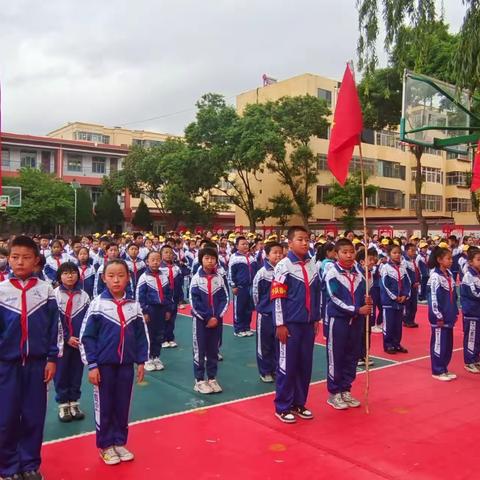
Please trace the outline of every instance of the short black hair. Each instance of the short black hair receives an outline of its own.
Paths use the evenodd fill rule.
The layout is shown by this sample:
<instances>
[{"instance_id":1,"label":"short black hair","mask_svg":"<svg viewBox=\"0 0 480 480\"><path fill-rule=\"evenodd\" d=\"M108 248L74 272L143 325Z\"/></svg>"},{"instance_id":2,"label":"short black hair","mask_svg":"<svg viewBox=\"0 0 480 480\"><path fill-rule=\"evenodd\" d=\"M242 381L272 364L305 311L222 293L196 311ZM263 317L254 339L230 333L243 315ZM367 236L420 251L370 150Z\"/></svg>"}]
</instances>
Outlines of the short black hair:
<instances>
[{"instance_id":1,"label":"short black hair","mask_svg":"<svg viewBox=\"0 0 480 480\"><path fill-rule=\"evenodd\" d=\"M9 253L7 249L2 247L0 249L0 255L7 256L8 256L8 252Z\"/></svg>"},{"instance_id":2,"label":"short black hair","mask_svg":"<svg viewBox=\"0 0 480 480\"><path fill-rule=\"evenodd\" d=\"M76 272L79 277L79 271L78 266L73 262L69 261L62 264L61 264L56 273L56 279L58 283L61 279L61 275L64 273L72 272Z\"/></svg>"},{"instance_id":3,"label":"short black hair","mask_svg":"<svg viewBox=\"0 0 480 480\"><path fill-rule=\"evenodd\" d=\"M356 253L356 260L357 262L364 261L365 259L365 249L363 248ZM369 248L367 251L367 257L378 257L378 253L376 249L374 248Z\"/></svg>"},{"instance_id":4,"label":"short black hair","mask_svg":"<svg viewBox=\"0 0 480 480\"><path fill-rule=\"evenodd\" d=\"M354 247L352 241L346 238L342 238L338 240L335 245L335 251L338 252L342 247L349 246Z\"/></svg>"},{"instance_id":5,"label":"short black hair","mask_svg":"<svg viewBox=\"0 0 480 480\"><path fill-rule=\"evenodd\" d=\"M411 248L415 248L415 249L417 248L415 244L411 243L407 243L404 248L405 248L405 252L406 251Z\"/></svg>"},{"instance_id":6,"label":"short black hair","mask_svg":"<svg viewBox=\"0 0 480 480\"><path fill-rule=\"evenodd\" d=\"M235 241L235 246L239 246L238 245L241 240L247 240L245 236L240 236L236 238Z\"/></svg>"},{"instance_id":7,"label":"short black hair","mask_svg":"<svg viewBox=\"0 0 480 480\"><path fill-rule=\"evenodd\" d=\"M156 254L160 255L160 259L161 257L161 250L159 251L155 250L151 250L147 255L145 259L146 263L147 262L150 256L154 254ZM162 248L163 250L163 247Z\"/></svg>"},{"instance_id":8,"label":"short black hair","mask_svg":"<svg viewBox=\"0 0 480 480\"><path fill-rule=\"evenodd\" d=\"M105 248L105 250L107 250L111 248L112 247L116 247L118 250L119 248L118 244L114 242L110 242Z\"/></svg>"},{"instance_id":9,"label":"short black hair","mask_svg":"<svg viewBox=\"0 0 480 480\"><path fill-rule=\"evenodd\" d=\"M471 246L467 251L467 257L468 261L472 261L473 260L475 256L480 254L480 248Z\"/></svg>"},{"instance_id":10,"label":"short black hair","mask_svg":"<svg viewBox=\"0 0 480 480\"><path fill-rule=\"evenodd\" d=\"M395 244L391 244L387 246L387 251L389 255L395 248L396 248L400 249L401 252L401 248L399 245Z\"/></svg>"},{"instance_id":11,"label":"short black hair","mask_svg":"<svg viewBox=\"0 0 480 480\"><path fill-rule=\"evenodd\" d=\"M28 236L24 235L21 235L16 237L12 240L10 248L17 247L24 247L32 250L35 256L35 257L39 257L39 250L38 246L33 239Z\"/></svg>"},{"instance_id":12,"label":"short black hair","mask_svg":"<svg viewBox=\"0 0 480 480\"><path fill-rule=\"evenodd\" d=\"M105 275L109 266L114 265L121 265L125 268L127 275L130 275L129 269L127 263L123 260L119 258L117 258L108 261L104 268L103 274Z\"/></svg>"},{"instance_id":13,"label":"short black hair","mask_svg":"<svg viewBox=\"0 0 480 480\"><path fill-rule=\"evenodd\" d=\"M436 246L436 247L432 249L431 253L428 260L428 267L431 269L439 267L439 263L438 260L451 253L449 249Z\"/></svg>"},{"instance_id":14,"label":"short black hair","mask_svg":"<svg viewBox=\"0 0 480 480\"><path fill-rule=\"evenodd\" d=\"M300 225L295 225L297 226L292 226L288 229L287 234L287 236L288 240L292 240L296 232L301 231L299 232L303 232L309 234L309 231L304 227Z\"/></svg>"},{"instance_id":15,"label":"short black hair","mask_svg":"<svg viewBox=\"0 0 480 480\"><path fill-rule=\"evenodd\" d=\"M161 255L165 249L169 249L173 251L173 247L169 245L166 244L162 246L159 252Z\"/></svg>"},{"instance_id":16,"label":"short black hair","mask_svg":"<svg viewBox=\"0 0 480 480\"><path fill-rule=\"evenodd\" d=\"M217 258L216 259L218 263L218 253L216 249L217 248L208 247L204 247L204 248L200 250L198 256L198 260L201 267L202 265L202 261L204 256L207 255Z\"/></svg>"},{"instance_id":17,"label":"short black hair","mask_svg":"<svg viewBox=\"0 0 480 480\"><path fill-rule=\"evenodd\" d=\"M268 256L273 247L277 247L281 248L283 251L283 247L282 246L279 242L273 241L265 244L264 250L266 255Z\"/></svg>"},{"instance_id":18,"label":"short black hair","mask_svg":"<svg viewBox=\"0 0 480 480\"><path fill-rule=\"evenodd\" d=\"M326 259L327 257L327 253L331 251L335 250L335 244L334 244L330 242L326 242L328 243L320 244L321 245L317 248L316 255L316 261L322 261Z\"/></svg>"}]
</instances>

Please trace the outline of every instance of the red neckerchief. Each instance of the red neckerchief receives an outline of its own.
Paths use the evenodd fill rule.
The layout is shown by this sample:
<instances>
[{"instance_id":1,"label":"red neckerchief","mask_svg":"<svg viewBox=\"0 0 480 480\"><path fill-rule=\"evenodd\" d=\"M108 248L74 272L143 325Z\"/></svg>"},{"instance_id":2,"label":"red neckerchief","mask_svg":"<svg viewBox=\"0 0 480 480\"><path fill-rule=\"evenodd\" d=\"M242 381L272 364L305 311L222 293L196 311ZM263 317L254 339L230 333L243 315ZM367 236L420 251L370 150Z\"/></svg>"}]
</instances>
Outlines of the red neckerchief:
<instances>
[{"instance_id":1,"label":"red neckerchief","mask_svg":"<svg viewBox=\"0 0 480 480\"><path fill-rule=\"evenodd\" d=\"M399 295L400 297L403 286L403 284L402 277L400 271L400 264L398 265L391 261L390 264L396 271L397 272L398 292L398 297Z\"/></svg>"},{"instance_id":2,"label":"red neckerchief","mask_svg":"<svg viewBox=\"0 0 480 480\"><path fill-rule=\"evenodd\" d=\"M152 272L153 277L155 278L158 291L159 295L160 302L163 303L164 296L163 287L160 275L160 272L156 271L158 272Z\"/></svg>"},{"instance_id":3,"label":"red neckerchief","mask_svg":"<svg viewBox=\"0 0 480 480\"><path fill-rule=\"evenodd\" d=\"M311 299L310 285L308 275L308 273L305 267L306 262L304 261L299 261L298 263L300 266L302 270L303 277L305 285L305 305L308 312L310 315L311 306L311 302L310 297Z\"/></svg>"},{"instance_id":4,"label":"red neckerchief","mask_svg":"<svg viewBox=\"0 0 480 480\"><path fill-rule=\"evenodd\" d=\"M415 259L413 260L412 260L414 267L415 271L415 275L416 283L418 283L420 279L420 271L416 263Z\"/></svg>"},{"instance_id":5,"label":"red neckerchief","mask_svg":"<svg viewBox=\"0 0 480 480\"><path fill-rule=\"evenodd\" d=\"M169 284L172 291L173 293L174 289L174 275L173 271L174 267L173 265L167 264L169 280Z\"/></svg>"},{"instance_id":6,"label":"red neckerchief","mask_svg":"<svg viewBox=\"0 0 480 480\"><path fill-rule=\"evenodd\" d=\"M214 311L213 294L212 281L215 276L215 274L206 274L207 282L207 289L208 293L209 305L212 309L212 314L214 317L214 314L213 309Z\"/></svg>"},{"instance_id":7,"label":"red neckerchief","mask_svg":"<svg viewBox=\"0 0 480 480\"><path fill-rule=\"evenodd\" d=\"M80 278L83 283L85 279L85 272L88 267L88 263L87 265L80 265Z\"/></svg>"},{"instance_id":8,"label":"red neckerchief","mask_svg":"<svg viewBox=\"0 0 480 480\"><path fill-rule=\"evenodd\" d=\"M7 277L7 272L1 271L0 272L0 282L5 280Z\"/></svg>"},{"instance_id":9,"label":"red neckerchief","mask_svg":"<svg viewBox=\"0 0 480 480\"><path fill-rule=\"evenodd\" d=\"M73 304L73 300L75 295L80 294L80 291L73 291L65 290L66 295L67 293L68 299L66 304L65 313L65 318L69 332L70 337L73 336L72 314Z\"/></svg>"},{"instance_id":10,"label":"red neckerchief","mask_svg":"<svg viewBox=\"0 0 480 480\"><path fill-rule=\"evenodd\" d=\"M356 273L350 269L354 268L352 267L347 267L344 265L339 261L338 263L339 265L343 270L342 274L346 277L349 283L350 287L350 292L352 300L353 305L355 305L355 283Z\"/></svg>"},{"instance_id":11,"label":"red neckerchief","mask_svg":"<svg viewBox=\"0 0 480 480\"><path fill-rule=\"evenodd\" d=\"M123 363L124 344L125 335L126 321L122 306L127 303L129 303L127 299L118 300L112 297L112 300L115 304L117 308L117 313L119 318L120 324L120 337L119 344L117 350L120 359L120 363Z\"/></svg>"},{"instance_id":12,"label":"red neckerchief","mask_svg":"<svg viewBox=\"0 0 480 480\"><path fill-rule=\"evenodd\" d=\"M17 279L10 279L11 284L17 289L21 290L21 316L20 320L21 326L21 331L20 350L22 357L22 364L25 364L26 355L23 350L24 350L24 346L28 338L28 320L27 301L26 292L36 285L39 279L35 278L30 278L25 286L22 286L21 282Z\"/></svg>"},{"instance_id":13,"label":"red neckerchief","mask_svg":"<svg viewBox=\"0 0 480 480\"><path fill-rule=\"evenodd\" d=\"M449 272L444 272L440 269L441 274L446 278L448 283L449 289L450 302L453 303L453 295L452 280L451 276L447 273Z\"/></svg>"},{"instance_id":14,"label":"red neckerchief","mask_svg":"<svg viewBox=\"0 0 480 480\"><path fill-rule=\"evenodd\" d=\"M134 260L132 259L133 270L135 282L137 279L137 275L138 271L137 267L136 260Z\"/></svg>"},{"instance_id":15,"label":"red neckerchief","mask_svg":"<svg viewBox=\"0 0 480 480\"><path fill-rule=\"evenodd\" d=\"M57 265L57 270L61 265L61 255L60 258L58 258L52 255L53 259L56 261Z\"/></svg>"}]
</instances>

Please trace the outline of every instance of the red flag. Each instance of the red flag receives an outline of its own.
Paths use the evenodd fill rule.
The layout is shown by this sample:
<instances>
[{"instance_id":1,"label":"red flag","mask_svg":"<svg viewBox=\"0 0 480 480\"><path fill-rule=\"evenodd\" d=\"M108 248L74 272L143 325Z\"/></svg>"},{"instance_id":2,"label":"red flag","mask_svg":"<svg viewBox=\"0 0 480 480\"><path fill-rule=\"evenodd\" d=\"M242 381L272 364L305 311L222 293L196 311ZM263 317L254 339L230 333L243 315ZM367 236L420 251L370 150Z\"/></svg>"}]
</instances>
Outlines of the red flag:
<instances>
[{"instance_id":1,"label":"red flag","mask_svg":"<svg viewBox=\"0 0 480 480\"><path fill-rule=\"evenodd\" d=\"M348 174L349 164L352 158L354 146L360 144L360 136L363 128L362 113L360 103L353 76L349 66L347 65L341 86L338 94L338 98L334 114L334 119L331 132L328 156L328 167L341 185L344 185L346 179Z\"/></svg>"},{"instance_id":2,"label":"red flag","mask_svg":"<svg viewBox=\"0 0 480 480\"><path fill-rule=\"evenodd\" d=\"M474 192L480 188L480 142L479 140L477 147L476 153L474 158L473 167L471 186L471 191Z\"/></svg>"}]
</instances>

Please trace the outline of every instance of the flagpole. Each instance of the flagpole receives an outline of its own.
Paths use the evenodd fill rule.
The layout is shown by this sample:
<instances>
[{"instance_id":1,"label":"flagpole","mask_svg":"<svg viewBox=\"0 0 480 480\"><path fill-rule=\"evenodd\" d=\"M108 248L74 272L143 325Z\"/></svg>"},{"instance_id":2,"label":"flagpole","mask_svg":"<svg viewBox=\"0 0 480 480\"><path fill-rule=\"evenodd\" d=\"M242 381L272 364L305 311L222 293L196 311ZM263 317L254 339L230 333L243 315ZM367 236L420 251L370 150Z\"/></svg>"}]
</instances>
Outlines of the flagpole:
<instances>
[{"instance_id":1,"label":"flagpole","mask_svg":"<svg viewBox=\"0 0 480 480\"><path fill-rule=\"evenodd\" d=\"M365 255L365 270L366 290L366 294L368 297L370 290L370 277L368 265L368 253L366 211L365 179L364 171L364 167L361 138L358 145L359 149L361 184L362 206L363 228L363 232ZM370 352L369 339L370 315L366 315L365 318L365 370L366 374L365 397L365 409L367 414L369 414L369 399L370 379L369 358Z\"/></svg>"}]
</instances>

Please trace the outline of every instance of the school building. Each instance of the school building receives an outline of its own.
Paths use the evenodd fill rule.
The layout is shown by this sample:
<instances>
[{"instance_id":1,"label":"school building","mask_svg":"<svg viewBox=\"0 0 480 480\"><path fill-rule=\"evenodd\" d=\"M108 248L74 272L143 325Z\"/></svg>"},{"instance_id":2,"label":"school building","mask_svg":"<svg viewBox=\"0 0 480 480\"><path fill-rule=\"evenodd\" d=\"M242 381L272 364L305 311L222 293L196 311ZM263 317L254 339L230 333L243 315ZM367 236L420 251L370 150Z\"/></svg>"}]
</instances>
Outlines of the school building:
<instances>
[{"instance_id":1,"label":"school building","mask_svg":"<svg viewBox=\"0 0 480 480\"><path fill-rule=\"evenodd\" d=\"M378 191L367 200L368 227L374 231L379 228L392 229L398 234L406 234L420 230L415 215L415 205L418 200L415 194L416 159L406 144L400 142L398 132L365 130L363 134L362 147L365 169L369 176L368 182L379 187ZM424 214L428 221L430 232L451 231L454 225L462 226L466 233L480 230L472 205L468 183L471 161L468 157L427 148L422 157L422 175L424 179L421 198ZM333 112L340 85L338 81L312 74L304 74L250 90L237 96L237 109L240 114L247 104L277 100L282 97L309 94L324 99ZM309 224L316 231L342 229L340 210L323 203L333 178L327 167L328 131L325 138L311 140L311 147L317 156L318 182L312 189L311 194L315 204ZM267 171L258 174L259 181L255 183L255 190L260 208L268 206L270 198L281 191L288 193L275 174ZM243 212L237 209L235 216L235 225L248 226L248 221ZM356 147L351 165L351 171L358 170L360 162ZM267 230L276 223L276 219L267 218L264 223ZM298 223L300 219L292 216L289 224Z\"/></svg>"}]
</instances>

